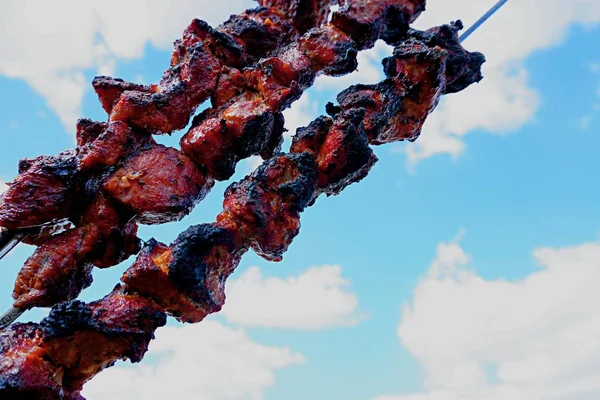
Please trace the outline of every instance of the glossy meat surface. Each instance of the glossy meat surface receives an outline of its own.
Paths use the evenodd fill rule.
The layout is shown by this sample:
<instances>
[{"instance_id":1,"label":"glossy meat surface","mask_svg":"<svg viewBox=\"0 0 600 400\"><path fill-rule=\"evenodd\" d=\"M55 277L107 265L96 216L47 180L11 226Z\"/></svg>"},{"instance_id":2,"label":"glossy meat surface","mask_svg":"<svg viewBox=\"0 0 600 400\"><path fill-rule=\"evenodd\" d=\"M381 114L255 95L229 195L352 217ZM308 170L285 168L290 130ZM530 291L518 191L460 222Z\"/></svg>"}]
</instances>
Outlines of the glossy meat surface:
<instances>
[{"instance_id":1,"label":"glossy meat surface","mask_svg":"<svg viewBox=\"0 0 600 400\"><path fill-rule=\"evenodd\" d=\"M160 145L155 145L149 149L139 153L127 160L120 169L107 179L103 186L104 192L128 208L136 215L139 222L145 224L156 224L179 220L189 213L195 204L202 200L213 185L213 181L198 169L188 157L178 150Z\"/></svg>"},{"instance_id":2,"label":"glossy meat surface","mask_svg":"<svg viewBox=\"0 0 600 400\"><path fill-rule=\"evenodd\" d=\"M245 95L235 102L216 111L210 110L197 118L189 132L180 141L183 152L189 156L194 162L207 170L209 175L218 180L227 180L234 174L236 161L264 151L268 145L278 146L283 133L283 127L275 113L269 110L259 95Z\"/></svg>"},{"instance_id":3,"label":"glossy meat surface","mask_svg":"<svg viewBox=\"0 0 600 400\"><path fill-rule=\"evenodd\" d=\"M69 215L73 191L78 181L77 159L74 151L66 151L56 156L42 156L35 159L26 159L21 161L19 167L20 172L10 185L7 191L0 195L0 226L13 229L36 225L63 218Z\"/></svg>"},{"instance_id":4,"label":"glossy meat surface","mask_svg":"<svg viewBox=\"0 0 600 400\"><path fill-rule=\"evenodd\" d=\"M99 193L96 198L83 214L79 222L81 226L93 225L99 232L99 237L96 246L98 250L92 262L96 266L102 268L107 268L118 264L139 251L141 243L137 236L138 226L134 219L133 213L127 210L122 206L102 193Z\"/></svg>"},{"instance_id":5,"label":"glossy meat surface","mask_svg":"<svg viewBox=\"0 0 600 400\"><path fill-rule=\"evenodd\" d=\"M0 398L10 400L33 399L54 400L63 398L62 371L57 369L49 360L43 358L43 352L39 346L43 343L37 324L28 323L26 324L16 324L4 330L0 330Z\"/></svg>"},{"instance_id":6,"label":"glossy meat surface","mask_svg":"<svg viewBox=\"0 0 600 400\"><path fill-rule=\"evenodd\" d=\"M266 161L250 175L243 180L228 187L223 204L223 212L219 215L217 220L222 223L230 222L239 226L247 241L256 253L268 260L280 261L295 236L299 233L300 223L300 214L311 201L315 195L316 187L316 174L314 161L310 155L303 153L276 156Z\"/></svg>"},{"instance_id":7,"label":"glossy meat surface","mask_svg":"<svg viewBox=\"0 0 600 400\"><path fill-rule=\"evenodd\" d=\"M88 226L73 229L53 237L37 249L34 253L25 263L18 275L13 293L14 307L21 309L28 309L34 307L45 307L52 306L60 302L74 299L86 288L92 283L91 271L93 267L90 262L92 261L100 235L98 229L92 226Z\"/></svg>"},{"instance_id":8,"label":"glossy meat surface","mask_svg":"<svg viewBox=\"0 0 600 400\"><path fill-rule=\"evenodd\" d=\"M238 232L213 224L204 224L191 227L179 236L170 247L152 240L146 246L133 265L127 270L122 279L128 291L135 292L152 299L169 313L181 321L192 323L199 322L209 314L220 310L225 300L224 284L227 277L232 273L246 249Z\"/></svg>"}]
</instances>

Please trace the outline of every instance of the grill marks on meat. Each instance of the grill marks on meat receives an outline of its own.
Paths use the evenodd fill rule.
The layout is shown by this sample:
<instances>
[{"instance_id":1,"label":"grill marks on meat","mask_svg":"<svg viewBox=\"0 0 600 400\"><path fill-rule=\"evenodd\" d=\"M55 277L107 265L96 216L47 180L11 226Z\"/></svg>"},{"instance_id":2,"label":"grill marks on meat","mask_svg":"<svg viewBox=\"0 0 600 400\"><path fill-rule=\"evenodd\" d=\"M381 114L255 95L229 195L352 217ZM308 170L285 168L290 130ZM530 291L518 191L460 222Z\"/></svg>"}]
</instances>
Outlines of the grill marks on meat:
<instances>
[{"instance_id":1,"label":"grill marks on meat","mask_svg":"<svg viewBox=\"0 0 600 400\"><path fill-rule=\"evenodd\" d=\"M104 131L97 136L94 140L79 148L79 161L81 170L92 170L99 171L105 168L117 165L120 161L141 148L154 143L153 139L146 133L134 130L123 122L110 122Z\"/></svg>"},{"instance_id":2,"label":"grill marks on meat","mask_svg":"<svg viewBox=\"0 0 600 400\"><path fill-rule=\"evenodd\" d=\"M118 286L111 294L99 301L88 304L77 301L63 303L55 307L40 324L16 324L0 332L0 393L3 398L21 398L62 399L76 399L85 382L102 370L113 365L116 361L126 358L134 362L139 362L147 350L149 342L154 338L154 330L166 324L166 316L157 306L150 301L135 295L127 294Z\"/></svg>"},{"instance_id":3,"label":"grill marks on meat","mask_svg":"<svg viewBox=\"0 0 600 400\"><path fill-rule=\"evenodd\" d=\"M19 164L19 174L10 185L8 190L0 196L0 226L10 229L17 229L37 225L68 217L72 201L73 188L80 177L77 166L77 159L74 151L66 151L56 156L43 156L33 159L21 160Z\"/></svg>"},{"instance_id":4,"label":"grill marks on meat","mask_svg":"<svg viewBox=\"0 0 600 400\"><path fill-rule=\"evenodd\" d=\"M35 307L43 307L52 306L62 301L70 300L77 297L83 289L91 285L92 281L91 273L93 266L90 262L95 251L97 242L100 238L100 233L96 227L92 226L76 228L53 237L39 247L31 257L26 261L17 278L13 293L14 307L24 310Z\"/></svg>"},{"instance_id":5,"label":"grill marks on meat","mask_svg":"<svg viewBox=\"0 0 600 400\"><path fill-rule=\"evenodd\" d=\"M312 200L316 189L316 174L314 162L308 154L288 154L276 156L267 161L243 180L228 187L226 191L223 206L223 212L218 216L217 221L222 224L230 224L237 225L248 243L256 253L268 260L279 262L295 236L299 233L300 223L300 214Z\"/></svg>"},{"instance_id":6,"label":"grill marks on meat","mask_svg":"<svg viewBox=\"0 0 600 400\"><path fill-rule=\"evenodd\" d=\"M92 81L92 86L97 94L103 108L109 116L112 111L114 104L125 91L137 91L147 93L151 93L157 89L155 87L130 83L118 78L114 78L106 76L97 76Z\"/></svg>"},{"instance_id":7,"label":"grill marks on meat","mask_svg":"<svg viewBox=\"0 0 600 400\"><path fill-rule=\"evenodd\" d=\"M226 278L233 272L246 250L239 232L216 224L205 224L192 227L180 235L170 247L152 240L145 247L133 265L127 270L122 279L128 291L135 292L152 299L171 315L184 322L192 323L201 322L208 314L220 311L225 301L224 283Z\"/></svg>"},{"instance_id":8,"label":"grill marks on meat","mask_svg":"<svg viewBox=\"0 0 600 400\"><path fill-rule=\"evenodd\" d=\"M408 32L409 36L421 42L430 47L438 46L444 49L448 54L445 73L446 83L444 94L449 94L458 92L463 90L473 83L480 82L483 77L481 71L481 67L485 61L484 55L478 52L469 52L464 49L460 43L458 33L463 27L462 21L455 21L453 23L432 28L426 31L420 31L412 29Z\"/></svg>"},{"instance_id":9,"label":"grill marks on meat","mask_svg":"<svg viewBox=\"0 0 600 400\"><path fill-rule=\"evenodd\" d=\"M338 113L334 119L321 117L312 122L309 126L299 129L294 137L291 152L296 153L307 153L312 155L316 163L317 170L318 194L337 195L347 186L364 178L375 163L377 159L370 147L363 127L361 123L364 117L364 110L352 110L344 113Z\"/></svg>"},{"instance_id":10,"label":"grill marks on meat","mask_svg":"<svg viewBox=\"0 0 600 400\"><path fill-rule=\"evenodd\" d=\"M213 180L200 171L185 154L175 149L159 145L154 145L149 149L136 154L124 162L121 168L105 181L102 189L110 196L125 206L133 212L140 223L147 224L159 224L179 220L189 213L195 204L203 199L213 185Z\"/></svg>"},{"instance_id":11,"label":"grill marks on meat","mask_svg":"<svg viewBox=\"0 0 600 400\"><path fill-rule=\"evenodd\" d=\"M395 44L404 38L408 28L408 24L414 22L421 12L425 10L425 0L353 0L343 2L342 7L332 15L332 24L349 35L358 45L360 49L372 47L379 38L390 44Z\"/></svg>"}]
</instances>

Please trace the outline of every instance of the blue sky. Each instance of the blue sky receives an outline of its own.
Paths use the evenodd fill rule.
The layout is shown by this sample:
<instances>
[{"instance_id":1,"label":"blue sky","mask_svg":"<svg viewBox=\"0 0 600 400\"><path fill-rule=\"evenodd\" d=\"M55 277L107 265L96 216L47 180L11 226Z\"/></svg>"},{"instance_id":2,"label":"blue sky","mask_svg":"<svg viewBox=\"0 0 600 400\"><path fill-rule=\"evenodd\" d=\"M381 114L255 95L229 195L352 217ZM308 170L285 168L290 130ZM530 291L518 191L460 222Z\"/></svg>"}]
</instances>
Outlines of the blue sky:
<instances>
[{"instance_id":1,"label":"blue sky","mask_svg":"<svg viewBox=\"0 0 600 400\"><path fill-rule=\"evenodd\" d=\"M597 285L600 281L600 191L597 182L600 115L600 6L591 0L513 0L466 44L469 49L482 50L488 58L483 83L442 101L416 143L376 148L380 160L366 180L333 198L322 198L302 215L302 230L281 263L269 263L250 253L231 279L224 311L193 327L169 321L141 365L122 364L99 375L84 392L88 399L153 398L176 395L183 399L235 400L240 399L448 400L467 399L600 399L599 319ZM245 0L209 8L206 1L183 1L175 5L138 0L124 6L128 12L142 14L140 26L129 26L93 1L84 5L62 0L58 20L48 19L43 3L13 1L0 5L0 17L27 23L0 28L0 123L0 182L13 178L19 158L56 153L74 145L72 116L105 117L88 83L99 71L143 83L156 82L169 60L169 44L193 16L215 23L253 4ZM360 71L344 79L321 79L286 116L289 130L306 123L324 112L324 105L348 84L381 80L379 62L390 50L381 45L361 57ZM140 236L169 242L188 225L215 220L227 182L221 184L184 221L159 227L143 227ZM418 24L420 28L462 17L468 25L493 2L432 1ZM0 262L0 309L9 307L14 277L32 249L23 245ZM109 270L95 272L95 284L82 295L86 301L104 296L117 282L127 263ZM255 160L240 163L234 180L240 179L255 166ZM39 320L44 310L28 312L22 320ZM175 146L180 135L159 140Z\"/></svg>"}]
</instances>

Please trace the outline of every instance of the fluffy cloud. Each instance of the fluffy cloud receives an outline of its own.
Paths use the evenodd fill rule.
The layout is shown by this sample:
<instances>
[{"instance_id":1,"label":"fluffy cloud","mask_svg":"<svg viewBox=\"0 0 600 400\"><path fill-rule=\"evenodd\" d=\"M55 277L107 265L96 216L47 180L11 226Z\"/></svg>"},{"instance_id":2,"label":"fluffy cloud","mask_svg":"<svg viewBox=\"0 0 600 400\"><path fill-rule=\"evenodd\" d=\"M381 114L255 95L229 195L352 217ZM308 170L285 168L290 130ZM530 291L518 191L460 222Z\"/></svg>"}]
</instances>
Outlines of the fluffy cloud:
<instances>
[{"instance_id":1,"label":"fluffy cloud","mask_svg":"<svg viewBox=\"0 0 600 400\"><path fill-rule=\"evenodd\" d=\"M512 131L531 121L540 105L539 95L529 85L528 73L523 62L530 54L560 44L565 37L570 24L592 24L600 22L600 3L595 0L521 0L510 2L464 43L467 48L484 52L488 60L484 68L485 80L459 94L447 96L425 124L422 137L416 143L400 147L406 153L411 164L437 154L449 154L456 157L466 148L462 138L468 133L477 130L501 134ZM450 2L443 0L429 0L427 10L416 23L419 28L426 28L460 18L467 26L476 20L493 2L477 2L477 8L471 0L458 0Z\"/></svg>"},{"instance_id":2,"label":"fluffy cloud","mask_svg":"<svg viewBox=\"0 0 600 400\"><path fill-rule=\"evenodd\" d=\"M426 392L413 395L384 396L376 400L502 400L506 399L527 400L584 400L600 398L600 316L597 305L600 301L600 243L591 243L565 248L539 248L532 253L541 269L518 281L485 280L469 268L470 258L458 243L439 244L437 257L431 265L426 276L416 289L412 303L403 307L398 334L403 345L422 365L426 374Z\"/></svg>"},{"instance_id":3,"label":"fluffy cloud","mask_svg":"<svg viewBox=\"0 0 600 400\"><path fill-rule=\"evenodd\" d=\"M4 182L0 180L0 194L7 190L8 188L8 187Z\"/></svg>"},{"instance_id":4,"label":"fluffy cloud","mask_svg":"<svg viewBox=\"0 0 600 400\"><path fill-rule=\"evenodd\" d=\"M290 108L286 109L283 113L285 120L285 127L289 130L285 133L287 138L295 135L297 128L307 126L309 123L320 115L318 108L318 102L313 100L312 96L308 93L305 93L299 100L292 104Z\"/></svg>"},{"instance_id":5,"label":"fluffy cloud","mask_svg":"<svg viewBox=\"0 0 600 400\"><path fill-rule=\"evenodd\" d=\"M155 363L144 363L133 368L116 367L104 371L85 386L83 395L90 400L142 399L146 400L174 398L184 400L188 399L223 400L259 400L263 398L264 391L275 384L274 372L287 366L305 363L304 357L285 348L264 346L253 341L241 330L229 328L212 321L205 321L200 324L180 327L166 327L158 331L156 340L150 344L150 353L159 360Z\"/></svg>"},{"instance_id":6,"label":"fluffy cloud","mask_svg":"<svg viewBox=\"0 0 600 400\"><path fill-rule=\"evenodd\" d=\"M227 300L222 312L231 323L248 326L274 327L301 330L314 330L337 326L357 325L364 317L357 312L358 300L356 295L344 289L350 284L342 275L342 268L337 265L319 267L313 267L297 277L278 278L274 277L265 278L258 267L249 268L239 278L227 284Z\"/></svg>"},{"instance_id":7,"label":"fluffy cloud","mask_svg":"<svg viewBox=\"0 0 600 400\"><path fill-rule=\"evenodd\" d=\"M50 108L57 113L67 130L73 131L75 121L81 113L81 102L89 84L84 76L84 71L91 70L100 74L110 74L117 59L142 58L145 46L149 44L159 49L168 48L193 17L200 17L213 24L221 23L230 14L256 5L252 0L230 0L226 2L216 2L208 0L185 0L174 3L157 0L133 0L125 2L116 0L96 1L59 0L50 2L42 0L7 0L0 3L0 24L3 28L0 32L0 74L13 78L23 79L36 91L45 98Z\"/></svg>"}]
</instances>

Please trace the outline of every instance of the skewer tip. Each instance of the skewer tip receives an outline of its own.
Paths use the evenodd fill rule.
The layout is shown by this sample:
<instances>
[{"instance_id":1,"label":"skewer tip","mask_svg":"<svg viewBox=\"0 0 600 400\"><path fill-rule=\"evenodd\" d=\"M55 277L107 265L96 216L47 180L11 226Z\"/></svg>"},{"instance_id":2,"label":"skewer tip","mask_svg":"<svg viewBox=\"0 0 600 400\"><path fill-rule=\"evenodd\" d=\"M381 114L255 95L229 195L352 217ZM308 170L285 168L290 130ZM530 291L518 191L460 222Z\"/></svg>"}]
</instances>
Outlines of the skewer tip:
<instances>
[{"instance_id":1,"label":"skewer tip","mask_svg":"<svg viewBox=\"0 0 600 400\"><path fill-rule=\"evenodd\" d=\"M0 329L6 328L19 318L24 312L24 311L14 307L10 309L0 317Z\"/></svg>"}]
</instances>

